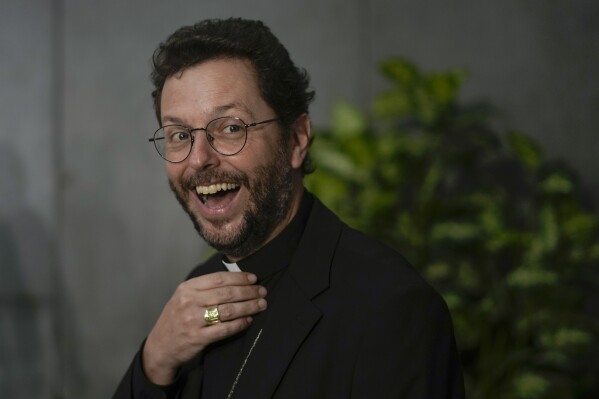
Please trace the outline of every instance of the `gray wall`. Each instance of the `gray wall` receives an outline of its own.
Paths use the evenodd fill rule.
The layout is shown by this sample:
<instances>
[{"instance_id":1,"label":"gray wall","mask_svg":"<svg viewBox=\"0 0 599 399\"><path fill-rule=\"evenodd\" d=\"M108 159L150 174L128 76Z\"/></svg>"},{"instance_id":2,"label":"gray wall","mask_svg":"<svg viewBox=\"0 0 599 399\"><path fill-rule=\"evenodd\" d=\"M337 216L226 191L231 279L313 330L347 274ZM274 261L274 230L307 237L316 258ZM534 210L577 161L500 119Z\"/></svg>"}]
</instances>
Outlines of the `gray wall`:
<instances>
[{"instance_id":1,"label":"gray wall","mask_svg":"<svg viewBox=\"0 0 599 399\"><path fill-rule=\"evenodd\" d=\"M555 1L385 0L227 1L181 1L3 0L0 6L0 392L7 398L108 398L173 289L195 263L207 255L207 250L169 193L160 160L146 139L155 128L150 98L149 59L155 45L178 27L206 17L242 16L263 19L287 46L296 62L309 70L318 95L311 112L316 125L326 125L331 102L343 98L364 106L383 85L373 65L386 55L405 55L428 69L466 67L470 72L463 99L489 99L503 110L505 126L518 127L540 140L549 157L567 158L583 175L583 182L599 200L599 183L595 155L599 147L596 129L599 124L599 32L595 20L599 12L599 3L592 0Z\"/></svg>"}]
</instances>

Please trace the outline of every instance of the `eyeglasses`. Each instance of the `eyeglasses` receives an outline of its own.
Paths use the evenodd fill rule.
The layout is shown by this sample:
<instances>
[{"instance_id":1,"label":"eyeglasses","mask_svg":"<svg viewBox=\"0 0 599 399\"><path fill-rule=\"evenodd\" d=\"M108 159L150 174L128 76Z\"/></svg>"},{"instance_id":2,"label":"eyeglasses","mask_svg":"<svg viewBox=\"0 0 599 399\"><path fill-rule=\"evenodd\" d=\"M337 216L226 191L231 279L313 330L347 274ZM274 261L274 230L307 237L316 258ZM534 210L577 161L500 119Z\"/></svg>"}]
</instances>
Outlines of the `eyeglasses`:
<instances>
[{"instance_id":1,"label":"eyeglasses","mask_svg":"<svg viewBox=\"0 0 599 399\"><path fill-rule=\"evenodd\" d=\"M179 125L169 125L159 128L149 140L154 143L155 148L161 157L167 161L173 163L179 163L184 161L190 155L195 139L195 132L201 130L205 132L207 141L214 150L220 154L227 156L231 156L240 152L245 146L247 139L247 129L255 126L272 122L278 120L278 118L269 119L264 121L247 124L239 118L235 117L221 117L213 120L208 123L205 128L191 128Z\"/></svg>"}]
</instances>

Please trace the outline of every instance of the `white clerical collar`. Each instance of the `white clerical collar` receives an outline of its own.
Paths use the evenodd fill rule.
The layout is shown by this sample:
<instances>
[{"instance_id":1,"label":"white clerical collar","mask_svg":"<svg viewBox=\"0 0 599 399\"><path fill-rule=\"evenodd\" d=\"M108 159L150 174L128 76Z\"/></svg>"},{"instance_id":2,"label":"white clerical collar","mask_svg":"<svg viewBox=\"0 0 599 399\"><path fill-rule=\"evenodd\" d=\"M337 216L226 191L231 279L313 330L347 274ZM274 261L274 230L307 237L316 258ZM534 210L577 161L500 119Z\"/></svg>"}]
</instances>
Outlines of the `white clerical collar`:
<instances>
[{"instance_id":1,"label":"white clerical collar","mask_svg":"<svg viewBox=\"0 0 599 399\"><path fill-rule=\"evenodd\" d=\"M227 263L226 261L222 260L222 262L228 270L228 271L233 272L241 272L241 270L237 264L238 263Z\"/></svg>"}]
</instances>

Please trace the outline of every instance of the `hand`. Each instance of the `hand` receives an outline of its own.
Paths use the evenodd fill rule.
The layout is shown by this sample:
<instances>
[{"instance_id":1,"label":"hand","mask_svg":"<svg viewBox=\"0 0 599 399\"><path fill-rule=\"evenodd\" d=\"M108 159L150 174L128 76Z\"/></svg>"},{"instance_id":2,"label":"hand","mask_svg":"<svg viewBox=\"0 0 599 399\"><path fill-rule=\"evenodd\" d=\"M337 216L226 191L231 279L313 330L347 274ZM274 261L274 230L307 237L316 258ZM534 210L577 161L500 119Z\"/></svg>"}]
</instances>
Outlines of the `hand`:
<instances>
[{"instance_id":1,"label":"hand","mask_svg":"<svg viewBox=\"0 0 599 399\"><path fill-rule=\"evenodd\" d=\"M249 326L252 320L251 316L266 309L266 288L253 284L257 281L255 275L243 272L217 272L188 280L180 284L166 305L146 341L143 351L143 367L146 375L153 384L167 385L173 382L178 368L184 363L194 357L210 344L240 332ZM210 325L204 320L205 307L217 305L221 322Z\"/></svg>"}]
</instances>

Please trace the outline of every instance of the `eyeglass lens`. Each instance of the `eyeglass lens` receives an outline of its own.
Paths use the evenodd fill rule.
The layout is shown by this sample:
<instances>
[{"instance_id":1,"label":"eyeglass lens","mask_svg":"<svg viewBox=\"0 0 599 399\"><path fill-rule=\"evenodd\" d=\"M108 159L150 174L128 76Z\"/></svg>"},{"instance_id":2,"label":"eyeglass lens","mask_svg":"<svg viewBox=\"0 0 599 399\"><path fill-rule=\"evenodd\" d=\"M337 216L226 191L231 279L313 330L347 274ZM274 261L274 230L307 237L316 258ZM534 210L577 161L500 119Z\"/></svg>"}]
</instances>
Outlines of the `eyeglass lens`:
<instances>
[{"instance_id":1,"label":"eyeglass lens","mask_svg":"<svg viewBox=\"0 0 599 399\"><path fill-rule=\"evenodd\" d=\"M237 117L222 117L212 121L207 125L205 129L190 129L186 127L177 125L171 125L165 126L157 130L154 135L154 143L159 154L168 161L173 162L180 162L186 159L190 154L194 140L193 136L197 130L204 130L208 141L212 148L223 155L233 155L239 152L245 145L247 132L245 123Z\"/></svg>"}]
</instances>

